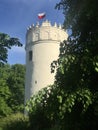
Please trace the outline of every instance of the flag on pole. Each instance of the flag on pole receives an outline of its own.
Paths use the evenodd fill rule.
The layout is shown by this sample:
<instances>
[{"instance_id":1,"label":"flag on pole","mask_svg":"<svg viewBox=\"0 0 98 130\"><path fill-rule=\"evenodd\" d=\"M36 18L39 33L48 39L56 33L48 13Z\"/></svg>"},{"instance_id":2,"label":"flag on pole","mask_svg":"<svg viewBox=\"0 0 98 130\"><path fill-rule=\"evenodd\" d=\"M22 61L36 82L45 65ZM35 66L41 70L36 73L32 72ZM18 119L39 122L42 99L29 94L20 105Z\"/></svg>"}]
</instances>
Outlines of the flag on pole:
<instances>
[{"instance_id":1,"label":"flag on pole","mask_svg":"<svg viewBox=\"0 0 98 130\"><path fill-rule=\"evenodd\" d=\"M46 15L45 12L43 13L39 13L38 16L39 19L43 19Z\"/></svg>"}]
</instances>

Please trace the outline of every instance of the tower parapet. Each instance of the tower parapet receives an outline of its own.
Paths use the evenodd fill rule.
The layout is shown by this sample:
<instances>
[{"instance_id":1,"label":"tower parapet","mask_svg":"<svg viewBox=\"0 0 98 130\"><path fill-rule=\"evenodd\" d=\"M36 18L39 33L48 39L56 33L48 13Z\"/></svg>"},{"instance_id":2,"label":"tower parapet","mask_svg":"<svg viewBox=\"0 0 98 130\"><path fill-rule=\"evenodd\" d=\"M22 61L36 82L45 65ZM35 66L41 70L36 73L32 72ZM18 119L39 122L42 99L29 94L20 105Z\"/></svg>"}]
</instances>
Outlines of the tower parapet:
<instances>
[{"instance_id":1,"label":"tower parapet","mask_svg":"<svg viewBox=\"0 0 98 130\"><path fill-rule=\"evenodd\" d=\"M51 25L51 22L47 20L45 21L40 25L38 22L34 27L34 24L29 27L27 31L26 38L26 47L27 45L32 43L33 44L32 42L35 42L43 40L53 40L61 42L68 36L66 32L65 34L65 32L62 28L60 23L58 26L56 22L54 25Z\"/></svg>"}]
</instances>

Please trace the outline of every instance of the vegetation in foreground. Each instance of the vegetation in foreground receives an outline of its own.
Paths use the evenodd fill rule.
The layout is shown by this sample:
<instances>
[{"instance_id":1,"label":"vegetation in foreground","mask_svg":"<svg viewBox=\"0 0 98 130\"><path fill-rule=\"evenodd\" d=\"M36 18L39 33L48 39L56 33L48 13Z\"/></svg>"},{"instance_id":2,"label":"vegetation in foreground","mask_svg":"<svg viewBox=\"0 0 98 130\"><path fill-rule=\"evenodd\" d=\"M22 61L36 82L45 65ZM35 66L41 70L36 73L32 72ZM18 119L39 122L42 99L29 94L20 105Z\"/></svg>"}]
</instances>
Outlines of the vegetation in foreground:
<instances>
[{"instance_id":1,"label":"vegetation in foreground","mask_svg":"<svg viewBox=\"0 0 98 130\"><path fill-rule=\"evenodd\" d=\"M29 126L29 122L27 121L29 121L27 117L20 113L16 113L18 114L12 114L6 117L2 118L0 118L0 130L28 130Z\"/></svg>"},{"instance_id":2,"label":"vegetation in foreground","mask_svg":"<svg viewBox=\"0 0 98 130\"><path fill-rule=\"evenodd\" d=\"M24 88L25 84L24 86L25 76L25 65L18 64L12 65L4 64L6 65L1 66L0 69L0 117L4 117L9 115L13 113L22 112L23 114L24 110Z\"/></svg>"}]
</instances>

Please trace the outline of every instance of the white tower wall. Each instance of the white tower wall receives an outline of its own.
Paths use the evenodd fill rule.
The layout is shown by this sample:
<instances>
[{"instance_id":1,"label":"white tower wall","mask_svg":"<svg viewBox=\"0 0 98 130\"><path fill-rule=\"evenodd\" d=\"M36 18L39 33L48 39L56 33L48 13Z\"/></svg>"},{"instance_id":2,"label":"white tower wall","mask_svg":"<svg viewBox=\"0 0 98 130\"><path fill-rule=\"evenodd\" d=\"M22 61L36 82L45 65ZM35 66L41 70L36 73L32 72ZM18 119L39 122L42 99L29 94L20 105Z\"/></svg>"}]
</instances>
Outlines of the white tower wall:
<instances>
[{"instance_id":1,"label":"white tower wall","mask_svg":"<svg viewBox=\"0 0 98 130\"><path fill-rule=\"evenodd\" d=\"M61 30L61 26L57 27L56 23L53 27L48 21L44 21L41 26L37 24L36 26L33 25L28 29L26 37L26 76L25 93L25 101L29 99L30 99L30 97L42 88L46 87L46 86L54 83L54 79L55 73L51 73L51 66L50 68L51 63L55 60L57 60L59 53L60 42L61 42L66 39L67 39L67 34L62 28Z\"/></svg>"}]
</instances>

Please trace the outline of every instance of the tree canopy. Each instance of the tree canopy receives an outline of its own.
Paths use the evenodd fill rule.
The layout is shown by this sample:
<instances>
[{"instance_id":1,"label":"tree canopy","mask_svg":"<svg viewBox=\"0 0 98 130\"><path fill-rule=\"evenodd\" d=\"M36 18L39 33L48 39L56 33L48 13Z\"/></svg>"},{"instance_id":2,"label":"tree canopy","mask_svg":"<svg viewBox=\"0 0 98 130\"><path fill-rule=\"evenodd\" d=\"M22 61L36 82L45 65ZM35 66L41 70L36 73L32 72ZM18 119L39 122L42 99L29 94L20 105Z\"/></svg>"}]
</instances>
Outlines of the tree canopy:
<instances>
[{"instance_id":1,"label":"tree canopy","mask_svg":"<svg viewBox=\"0 0 98 130\"><path fill-rule=\"evenodd\" d=\"M7 62L8 54L8 49L11 49L12 46L22 46L22 45L19 40L18 38L14 38L9 36L9 35L4 33L0 33L0 64L5 63Z\"/></svg>"},{"instance_id":2,"label":"tree canopy","mask_svg":"<svg viewBox=\"0 0 98 130\"><path fill-rule=\"evenodd\" d=\"M10 65L6 64L0 67L0 117L3 117L8 115L12 113L20 112L24 112L24 91L25 75L25 66L20 64Z\"/></svg>"}]
</instances>

